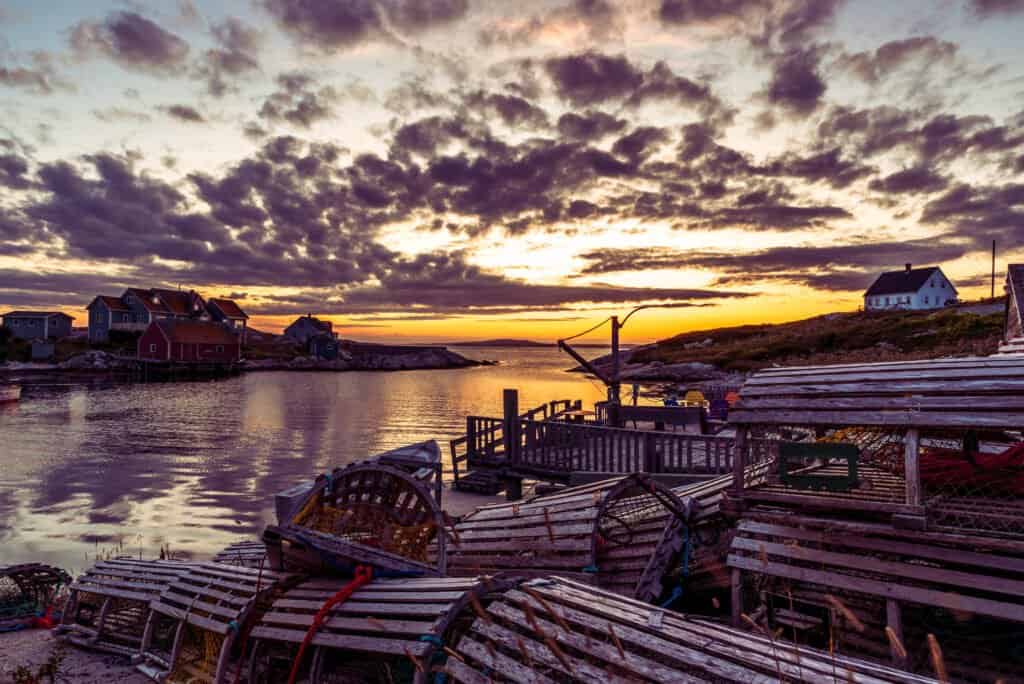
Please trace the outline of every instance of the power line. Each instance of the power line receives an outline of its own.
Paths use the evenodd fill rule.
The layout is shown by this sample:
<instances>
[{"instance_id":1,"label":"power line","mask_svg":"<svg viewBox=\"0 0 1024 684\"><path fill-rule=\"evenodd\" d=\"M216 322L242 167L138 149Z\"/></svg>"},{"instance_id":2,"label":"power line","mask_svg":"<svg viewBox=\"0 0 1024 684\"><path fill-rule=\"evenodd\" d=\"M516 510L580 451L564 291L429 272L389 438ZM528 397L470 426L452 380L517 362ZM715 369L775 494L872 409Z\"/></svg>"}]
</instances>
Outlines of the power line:
<instances>
[{"instance_id":1,"label":"power line","mask_svg":"<svg viewBox=\"0 0 1024 684\"><path fill-rule=\"evenodd\" d=\"M563 338L562 341L565 342L572 340L585 335L599 328L612 319L609 317L592 327L587 330L567 338Z\"/></svg>"}]
</instances>

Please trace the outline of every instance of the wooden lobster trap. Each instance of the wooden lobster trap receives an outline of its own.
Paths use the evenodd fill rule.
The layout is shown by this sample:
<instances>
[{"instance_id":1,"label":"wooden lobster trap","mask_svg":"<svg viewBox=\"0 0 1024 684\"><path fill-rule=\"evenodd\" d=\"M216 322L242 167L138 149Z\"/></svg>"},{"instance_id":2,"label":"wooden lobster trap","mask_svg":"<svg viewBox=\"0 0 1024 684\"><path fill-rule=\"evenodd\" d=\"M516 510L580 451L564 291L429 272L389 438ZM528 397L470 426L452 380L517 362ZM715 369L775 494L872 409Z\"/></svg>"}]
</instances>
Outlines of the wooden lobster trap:
<instances>
[{"instance_id":1,"label":"wooden lobster trap","mask_svg":"<svg viewBox=\"0 0 1024 684\"><path fill-rule=\"evenodd\" d=\"M246 540L233 543L218 552L213 558L213 562L251 568L259 568L266 564L266 545L260 540Z\"/></svg>"},{"instance_id":2,"label":"wooden lobster trap","mask_svg":"<svg viewBox=\"0 0 1024 684\"><path fill-rule=\"evenodd\" d=\"M443 668L455 682L470 684L525 682L544 684L574 682L746 682L868 683L900 682L906 684L936 681L874 663L781 642L768 635L756 635L706 620L687 617L560 577L529 581L488 605L485 616L477 618Z\"/></svg>"},{"instance_id":3,"label":"wooden lobster trap","mask_svg":"<svg viewBox=\"0 0 1024 684\"><path fill-rule=\"evenodd\" d=\"M38 612L47 608L62 587L70 584L71 578L64 570L41 563L28 563L0 567L0 631L19 628L36 617Z\"/></svg>"},{"instance_id":4,"label":"wooden lobster trap","mask_svg":"<svg viewBox=\"0 0 1024 684\"><path fill-rule=\"evenodd\" d=\"M98 562L73 582L57 633L69 642L85 648L102 650L133 656L139 653L144 629L149 617L149 605L173 582L193 569L194 565L176 561L116 559Z\"/></svg>"},{"instance_id":5,"label":"wooden lobster trap","mask_svg":"<svg viewBox=\"0 0 1024 684\"><path fill-rule=\"evenodd\" d=\"M140 672L160 682L203 682L217 684L228 681L227 675L232 656L243 632L251 629L252 623L276 595L298 579L294 576L265 569L261 570L209 562L196 565L168 585L150 605L150 613L144 630L138 666Z\"/></svg>"},{"instance_id":6,"label":"wooden lobster trap","mask_svg":"<svg viewBox=\"0 0 1024 684\"><path fill-rule=\"evenodd\" d=\"M671 561L672 552L662 549L666 529L674 518L686 518L691 512L673 491L641 473L581 486L520 502L485 506L471 513L455 526L448 562L449 572L454 575L473 576L483 573L503 572L520 577L537 577L556 573L601 586L631 597L638 596L648 600L661 595L661 581Z\"/></svg>"},{"instance_id":7,"label":"wooden lobster trap","mask_svg":"<svg viewBox=\"0 0 1024 684\"><path fill-rule=\"evenodd\" d=\"M260 619L250 636L254 641L250 658L248 684L274 684L288 681L293 668L299 680L315 684L331 682L385 683L407 681L422 684L433 680L433 669L444 661L447 652L470 626L478 610L482 611L500 591L511 586L511 582L486 578L412 578L375 580L356 589L346 600L330 606L321 623L316 619L319 610L347 584L349 580L318 578L309 580L284 593ZM301 644L308 639L307 650L301 651Z\"/></svg>"},{"instance_id":8,"label":"wooden lobster trap","mask_svg":"<svg viewBox=\"0 0 1024 684\"><path fill-rule=\"evenodd\" d=\"M358 565L370 565L379 573L439 576L445 574L446 558L445 518L431 491L410 473L395 467L368 462L348 466L319 477L312 488L307 491L287 524L268 526L264 533L271 566L278 569L297 569L350 575ZM433 543L438 551L431 555L428 550Z\"/></svg>"},{"instance_id":9,"label":"wooden lobster trap","mask_svg":"<svg viewBox=\"0 0 1024 684\"><path fill-rule=\"evenodd\" d=\"M929 635L940 645L946 670L957 681L1024 681L1024 658L1019 647L1024 615L1024 544L1015 539L982 538L939 531L904 530L890 525L818 515L801 515L757 508L747 511L739 524L728 560L735 576L737 622L749 622L749 615L769 629L782 629L787 637L811 645L826 646L863 657L880 659L916 672L933 672L933 650Z\"/></svg>"}]
</instances>

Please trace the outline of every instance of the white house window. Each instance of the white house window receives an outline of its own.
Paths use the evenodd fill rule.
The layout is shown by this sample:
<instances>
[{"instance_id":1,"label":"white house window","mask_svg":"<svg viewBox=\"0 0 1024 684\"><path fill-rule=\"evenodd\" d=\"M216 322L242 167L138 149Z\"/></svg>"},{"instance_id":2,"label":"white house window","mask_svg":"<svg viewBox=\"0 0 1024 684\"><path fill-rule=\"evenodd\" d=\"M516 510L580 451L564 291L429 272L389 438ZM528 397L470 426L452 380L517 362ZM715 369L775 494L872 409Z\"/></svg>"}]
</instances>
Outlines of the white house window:
<instances>
[{"instance_id":1,"label":"white house window","mask_svg":"<svg viewBox=\"0 0 1024 684\"><path fill-rule=\"evenodd\" d=\"M149 352L152 353L156 353L157 349L157 345L153 343L152 342L149 346Z\"/></svg>"}]
</instances>

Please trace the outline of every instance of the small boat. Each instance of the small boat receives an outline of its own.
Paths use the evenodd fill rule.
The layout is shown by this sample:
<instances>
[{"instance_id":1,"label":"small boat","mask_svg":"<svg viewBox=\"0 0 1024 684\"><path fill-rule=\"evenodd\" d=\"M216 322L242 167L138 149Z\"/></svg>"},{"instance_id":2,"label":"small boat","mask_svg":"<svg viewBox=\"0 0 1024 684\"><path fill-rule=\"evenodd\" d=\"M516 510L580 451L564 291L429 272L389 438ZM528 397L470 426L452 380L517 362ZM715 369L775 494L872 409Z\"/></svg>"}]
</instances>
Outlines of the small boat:
<instances>
[{"instance_id":1,"label":"small boat","mask_svg":"<svg viewBox=\"0 0 1024 684\"><path fill-rule=\"evenodd\" d=\"M20 385L8 384L6 385L0 385L0 404L10 402L15 402L19 400L21 395L21 389Z\"/></svg>"}]
</instances>

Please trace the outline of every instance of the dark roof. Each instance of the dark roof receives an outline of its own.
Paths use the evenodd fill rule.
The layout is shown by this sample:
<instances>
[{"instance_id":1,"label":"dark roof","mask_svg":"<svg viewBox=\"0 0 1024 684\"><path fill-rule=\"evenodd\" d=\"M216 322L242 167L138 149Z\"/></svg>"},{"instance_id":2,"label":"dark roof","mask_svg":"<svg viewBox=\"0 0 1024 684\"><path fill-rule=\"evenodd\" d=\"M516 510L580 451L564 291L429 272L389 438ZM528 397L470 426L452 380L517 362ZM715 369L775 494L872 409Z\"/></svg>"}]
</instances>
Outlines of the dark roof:
<instances>
[{"instance_id":1,"label":"dark roof","mask_svg":"<svg viewBox=\"0 0 1024 684\"><path fill-rule=\"evenodd\" d=\"M929 279L936 271L941 272L938 267L927 267L908 270L902 270L883 273L866 292L864 296L874 296L917 292Z\"/></svg>"},{"instance_id":2,"label":"dark roof","mask_svg":"<svg viewBox=\"0 0 1024 684\"><path fill-rule=\"evenodd\" d=\"M174 319L161 319L150 324L159 327L171 342L177 342L191 344L238 344L238 338L221 324L205 321Z\"/></svg>"},{"instance_id":3,"label":"dark roof","mask_svg":"<svg viewBox=\"0 0 1024 684\"><path fill-rule=\"evenodd\" d=\"M33 311L21 310L19 311L13 311L0 315L4 317L30 317L34 318L58 316L64 316L72 320L75 318L62 312L42 311Z\"/></svg>"},{"instance_id":4,"label":"dark roof","mask_svg":"<svg viewBox=\"0 0 1024 684\"><path fill-rule=\"evenodd\" d=\"M333 324L329 321L324 321L310 315L306 316L301 316L288 326L290 328L295 325L300 323L305 320L309 321L311 325L320 330L326 332L333 332Z\"/></svg>"},{"instance_id":5,"label":"dark roof","mask_svg":"<svg viewBox=\"0 0 1024 684\"><path fill-rule=\"evenodd\" d=\"M118 297L99 295L90 304L88 308L97 301L102 301L111 311L130 311L130 308Z\"/></svg>"},{"instance_id":6,"label":"dark roof","mask_svg":"<svg viewBox=\"0 0 1024 684\"><path fill-rule=\"evenodd\" d=\"M153 291L139 288L130 288L125 292L134 294L143 304L148 311L159 313L171 313L170 309L156 296Z\"/></svg>"},{"instance_id":7,"label":"dark roof","mask_svg":"<svg viewBox=\"0 0 1024 684\"><path fill-rule=\"evenodd\" d=\"M214 306L222 312L225 317L235 319L247 319L249 318L233 300L229 299L215 298L208 299L208 304Z\"/></svg>"}]
</instances>

